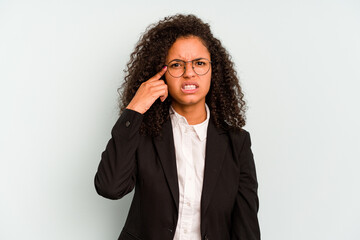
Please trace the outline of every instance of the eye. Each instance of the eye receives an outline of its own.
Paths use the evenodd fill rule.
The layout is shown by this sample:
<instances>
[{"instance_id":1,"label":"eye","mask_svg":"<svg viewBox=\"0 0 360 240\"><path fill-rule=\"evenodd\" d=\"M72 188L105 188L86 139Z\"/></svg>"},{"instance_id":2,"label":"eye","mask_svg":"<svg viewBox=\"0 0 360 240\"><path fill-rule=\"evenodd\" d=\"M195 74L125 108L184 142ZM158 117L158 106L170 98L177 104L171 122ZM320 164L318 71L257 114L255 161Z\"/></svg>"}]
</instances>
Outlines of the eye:
<instances>
[{"instance_id":1,"label":"eye","mask_svg":"<svg viewBox=\"0 0 360 240\"><path fill-rule=\"evenodd\" d=\"M207 61L203 60L199 60L195 61L195 66L201 67L205 67L207 65Z\"/></svg>"},{"instance_id":2,"label":"eye","mask_svg":"<svg viewBox=\"0 0 360 240\"><path fill-rule=\"evenodd\" d=\"M169 67L174 69L183 68L183 63L178 61L173 61L175 62L171 62L169 65Z\"/></svg>"}]
</instances>

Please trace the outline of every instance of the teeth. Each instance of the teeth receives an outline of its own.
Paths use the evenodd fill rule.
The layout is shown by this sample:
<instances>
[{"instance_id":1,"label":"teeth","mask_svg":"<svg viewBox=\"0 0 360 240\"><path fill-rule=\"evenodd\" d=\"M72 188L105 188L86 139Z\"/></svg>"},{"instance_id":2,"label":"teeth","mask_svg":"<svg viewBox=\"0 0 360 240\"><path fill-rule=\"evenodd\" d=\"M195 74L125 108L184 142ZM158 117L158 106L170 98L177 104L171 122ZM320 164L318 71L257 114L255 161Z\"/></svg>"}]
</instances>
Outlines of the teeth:
<instances>
[{"instance_id":1,"label":"teeth","mask_svg":"<svg viewBox=\"0 0 360 240\"><path fill-rule=\"evenodd\" d=\"M187 90L191 90L196 89L196 86L194 85L185 85L184 89Z\"/></svg>"}]
</instances>

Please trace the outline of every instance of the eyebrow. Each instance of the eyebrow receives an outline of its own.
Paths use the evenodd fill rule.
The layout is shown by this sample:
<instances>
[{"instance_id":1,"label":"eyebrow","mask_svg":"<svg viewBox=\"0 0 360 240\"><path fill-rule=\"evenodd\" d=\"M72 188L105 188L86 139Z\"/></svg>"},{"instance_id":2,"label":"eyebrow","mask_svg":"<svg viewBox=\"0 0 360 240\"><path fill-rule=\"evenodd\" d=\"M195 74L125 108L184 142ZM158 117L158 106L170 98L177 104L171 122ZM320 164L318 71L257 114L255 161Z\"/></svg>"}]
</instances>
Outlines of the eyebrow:
<instances>
[{"instance_id":1,"label":"eyebrow","mask_svg":"<svg viewBox=\"0 0 360 240\"><path fill-rule=\"evenodd\" d=\"M189 61L194 61L204 59L210 61L209 59L203 57L199 57L201 58L197 58ZM173 59L169 61L169 63L173 61L178 61L187 62L187 61L180 59Z\"/></svg>"}]
</instances>

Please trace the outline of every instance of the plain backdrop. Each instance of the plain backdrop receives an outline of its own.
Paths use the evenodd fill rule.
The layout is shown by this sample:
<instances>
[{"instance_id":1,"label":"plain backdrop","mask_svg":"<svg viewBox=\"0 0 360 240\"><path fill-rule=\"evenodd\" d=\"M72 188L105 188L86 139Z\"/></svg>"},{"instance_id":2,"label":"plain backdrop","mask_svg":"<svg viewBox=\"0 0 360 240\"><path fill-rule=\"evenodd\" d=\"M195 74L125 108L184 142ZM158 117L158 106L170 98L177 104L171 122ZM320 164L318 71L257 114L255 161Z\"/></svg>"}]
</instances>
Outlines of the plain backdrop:
<instances>
[{"instance_id":1,"label":"plain backdrop","mask_svg":"<svg viewBox=\"0 0 360 240\"><path fill-rule=\"evenodd\" d=\"M0 222L0 240L22 239L47 240L96 240L117 239L126 218L132 194L116 201L108 200L97 195L93 185L93 180L101 155L110 137L110 131L118 116L117 101L117 89L123 81L123 71L136 42L149 24L156 22L166 16L178 13L193 13L212 25L213 34L219 38L232 56L249 106L246 128L251 134L258 176L260 204L259 217L263 240L360 240L360 126L359 98L360 83L360 2L356 0L293 0L187 1L54 0L50 1L0 0Z\"/></svg>"}]
</instances>

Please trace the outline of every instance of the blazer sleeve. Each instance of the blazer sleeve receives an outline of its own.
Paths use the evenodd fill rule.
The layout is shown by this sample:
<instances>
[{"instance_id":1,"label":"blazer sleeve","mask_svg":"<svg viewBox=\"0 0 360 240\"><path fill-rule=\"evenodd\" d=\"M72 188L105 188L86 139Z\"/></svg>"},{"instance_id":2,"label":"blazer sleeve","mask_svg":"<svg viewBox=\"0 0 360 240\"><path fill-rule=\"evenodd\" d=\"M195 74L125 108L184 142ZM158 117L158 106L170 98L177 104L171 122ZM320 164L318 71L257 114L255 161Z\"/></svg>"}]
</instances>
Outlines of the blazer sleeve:
<instances>
[{"instance_id":1,"label":"blazer sleeve","mask_svg":"<svg viewBox=\"0 0 360 240\"><path fill-rule=\"evenodd\" d=\"M113 127L111 133L111 138L108 142L105 150L101 155L101 159L94 181L96 190L99 195L111 199L118 199L131 192L135 185L136 181L136 150L139 144L140 139L139 130L143 117L143 115L133 110L125 109Z\"/></svg>"},{"instance_id":2,"label":"blazer sleeve","mask_svg":"<svg viewBox=\"0 0 360 240\"><path fill-rule=\"evenodd\" d=\"M258 184L257 180L254 160L253 155L251 149L251 141L249 133L245 131L245 135L242 146L238 146L241 150L238 156L240 175L239 179L238 192L232 216L232 240L260 240L260 232L257 214L259 206L259 202L257 192Z\"/></svg>"}]
</instances>

